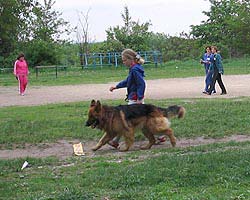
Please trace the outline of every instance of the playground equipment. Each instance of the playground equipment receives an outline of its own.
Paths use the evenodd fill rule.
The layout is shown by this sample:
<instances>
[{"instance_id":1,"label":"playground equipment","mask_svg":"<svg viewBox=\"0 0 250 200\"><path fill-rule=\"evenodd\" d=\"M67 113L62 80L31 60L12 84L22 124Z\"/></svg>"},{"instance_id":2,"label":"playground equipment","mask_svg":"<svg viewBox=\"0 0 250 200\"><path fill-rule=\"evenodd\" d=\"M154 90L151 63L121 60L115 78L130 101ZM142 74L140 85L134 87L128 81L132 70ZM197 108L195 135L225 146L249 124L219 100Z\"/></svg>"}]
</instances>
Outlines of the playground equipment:
<instances>
[{"instance_id":1,"label":"playground equipment","mask_svg":"<svg viewBox=\"0 0 250 200\"><path fill-rule=\"evenodd\" d=\"M118 67L119 64L122 64L121 56L121 52L109 52L107 53L100 53L84 54L82 55L84 59L84 64L83 68L94 67L101 66L99 67L108 66L113 66ZM157 51L141 51L143 52L138 52L145 61L145 64L154 64L155 68L156 66L157 68L158 64L162 64L162 56L161 52Z\"/></svg>"}]
</instances>

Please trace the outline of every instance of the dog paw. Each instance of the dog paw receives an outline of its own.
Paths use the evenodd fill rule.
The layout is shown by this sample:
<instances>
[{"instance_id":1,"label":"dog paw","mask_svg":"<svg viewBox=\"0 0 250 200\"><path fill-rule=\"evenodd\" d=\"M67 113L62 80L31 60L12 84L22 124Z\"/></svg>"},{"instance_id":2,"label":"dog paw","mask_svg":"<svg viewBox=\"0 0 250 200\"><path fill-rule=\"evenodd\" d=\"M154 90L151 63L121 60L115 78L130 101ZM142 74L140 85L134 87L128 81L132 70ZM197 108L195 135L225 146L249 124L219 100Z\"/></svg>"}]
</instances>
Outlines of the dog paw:
<instances>
[{"instance_id":1,"label":"dog paw","mask_svg":"<svg viewBox=\"0 0 250 200\"><path fill-rule=\"evenodd\" d=\"M92 149L92 151L95 151L99 149L98 147L94 147L90 149Z\"/></svg>"},{"instance_id":2,"label":"dog paw","mask_svg":"<svg viewBox=\"0 0 250 200\"><path fill-rule=\"evenodd\" d=\"M175 147L176 146L176 142L174 141L175 142L171 142L172 147Z\"/></svg>"}]
</instances>

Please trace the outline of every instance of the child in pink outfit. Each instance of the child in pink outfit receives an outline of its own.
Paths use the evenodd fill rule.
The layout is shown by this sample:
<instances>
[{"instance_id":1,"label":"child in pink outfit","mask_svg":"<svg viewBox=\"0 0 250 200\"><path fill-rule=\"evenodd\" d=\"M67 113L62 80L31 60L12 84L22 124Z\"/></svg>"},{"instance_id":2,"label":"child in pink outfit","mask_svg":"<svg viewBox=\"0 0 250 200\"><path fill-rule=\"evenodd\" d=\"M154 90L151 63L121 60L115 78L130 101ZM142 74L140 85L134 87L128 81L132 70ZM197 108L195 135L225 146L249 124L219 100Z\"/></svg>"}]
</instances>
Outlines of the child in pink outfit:
<instances>
[{"instance_id":1,"label":"child in pink outfit","mask_svg":"<svg viewBox=\"0 0 250 200\"><path fill-rule=\"evenodd\" d=\"M28 65L24 57L24 55L22 52L17 58L14 65L14 74L17 78L19 82L19 94L23 96L24 96L24 92L25 92L28 81L28 73L29 75Z\"/></svg>"}]
</instances>

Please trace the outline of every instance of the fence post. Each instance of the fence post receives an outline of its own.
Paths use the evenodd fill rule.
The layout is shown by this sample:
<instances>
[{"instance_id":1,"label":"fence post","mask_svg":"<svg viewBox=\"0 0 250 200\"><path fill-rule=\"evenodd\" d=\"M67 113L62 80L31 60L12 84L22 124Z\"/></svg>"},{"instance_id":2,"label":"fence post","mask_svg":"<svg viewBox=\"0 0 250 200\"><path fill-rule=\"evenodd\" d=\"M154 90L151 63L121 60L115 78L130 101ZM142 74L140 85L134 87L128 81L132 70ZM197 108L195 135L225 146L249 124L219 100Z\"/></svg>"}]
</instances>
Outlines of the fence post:
<instances>
[{"instance_id":1,"label":"fence post","mask_svg":"<svg viewBox=\"0 0 250 200\"><path fill-rule=\"evenodd\" d=\"M115 52L115 66L117 67L118 66L117 55Z\"/></svg>"},{"instance_id":2,"label":"fence post","mask_svg":"<svg viewBox=\"0 0 250 200\"><path fill-rule=\"evenodd\" d=\"M103 58L101 52L100 55L100 64L102 68L103 62Z\"/></svg>"},{"instance_id":3,"label":"fence post","mask_svg":"<svg viewBox=\"0 0 250 200\"><path fill-rule=\"evenodd\" d=\"M112 54L108 53L108 63L110 66L111 62L111 55Z\"/></svg>"},{"instance_id":4,"label":"fence post","mask_svg":"<svg viewBox=\"0 0 250 200\"><path fill-rule=\"evenodd\" d=\"M56 77L57 79L58 68L57 64L55 67L56 71Z\"/></svg>"},{"instance_id":5,"label":"fence post","mask_svg":"<svg viewBox=\"0 0 250 200\"><path fill-rule=\"evenodd\" d=\"M153 54L153 58L155 66L156 67L157 67L158 61L158 56L156 51L154 51Z\"/></svg>"}]
</instances>

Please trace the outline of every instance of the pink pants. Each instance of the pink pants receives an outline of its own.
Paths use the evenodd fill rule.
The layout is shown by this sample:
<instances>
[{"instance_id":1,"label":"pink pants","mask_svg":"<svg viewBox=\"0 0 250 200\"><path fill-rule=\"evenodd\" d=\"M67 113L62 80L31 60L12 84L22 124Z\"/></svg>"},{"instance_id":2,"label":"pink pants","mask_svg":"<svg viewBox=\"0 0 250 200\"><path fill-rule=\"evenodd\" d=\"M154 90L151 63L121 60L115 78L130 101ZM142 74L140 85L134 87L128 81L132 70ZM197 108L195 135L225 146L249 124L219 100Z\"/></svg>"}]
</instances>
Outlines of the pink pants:
<instances>
[{"instance_id":1,"label":"pink pants","mask_svg":"<svg viewBox=\"0 0 250 200\"><path fill-rule=\"evenodd\" d=\"M28 81L28 76L26 75L18 75L19 87L19 92L20 94L24 94Z\"/></svg>"}]
</instances>

